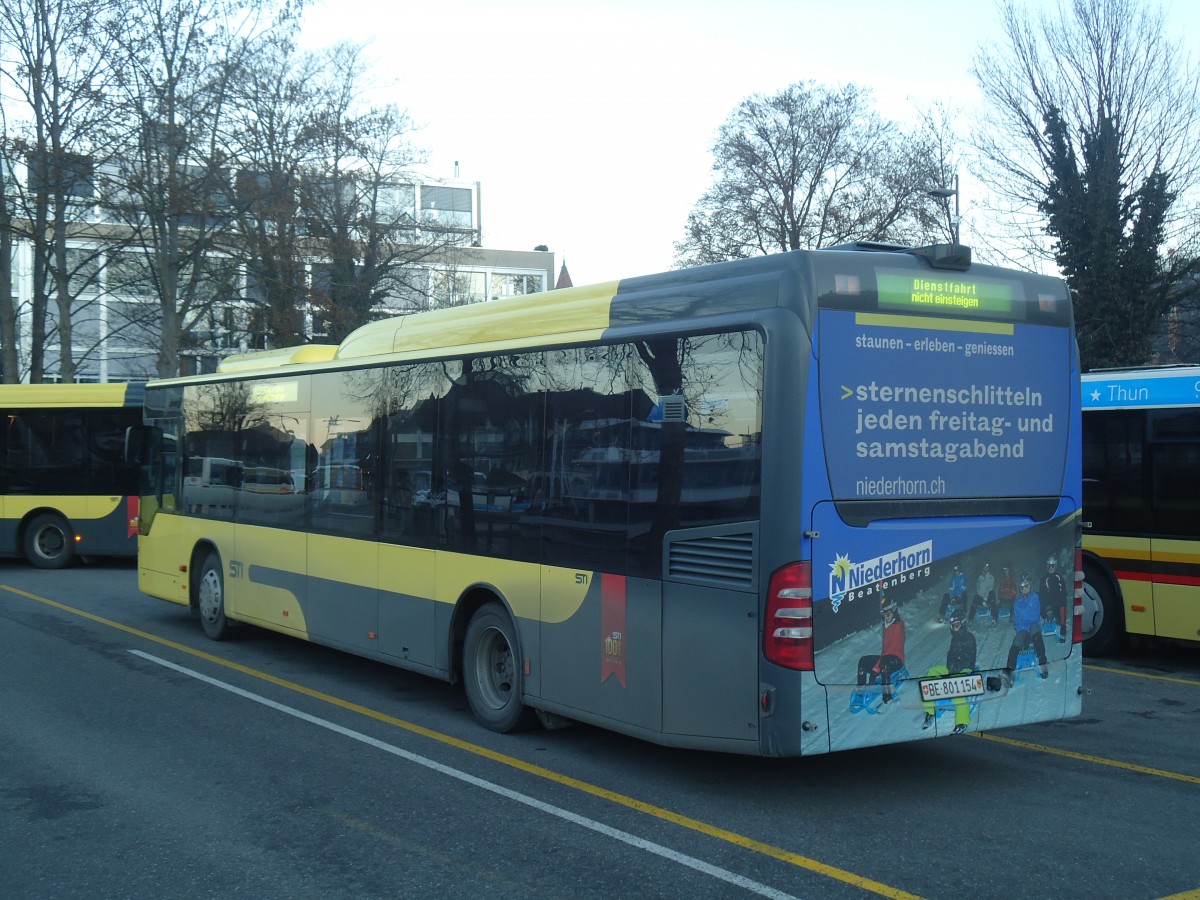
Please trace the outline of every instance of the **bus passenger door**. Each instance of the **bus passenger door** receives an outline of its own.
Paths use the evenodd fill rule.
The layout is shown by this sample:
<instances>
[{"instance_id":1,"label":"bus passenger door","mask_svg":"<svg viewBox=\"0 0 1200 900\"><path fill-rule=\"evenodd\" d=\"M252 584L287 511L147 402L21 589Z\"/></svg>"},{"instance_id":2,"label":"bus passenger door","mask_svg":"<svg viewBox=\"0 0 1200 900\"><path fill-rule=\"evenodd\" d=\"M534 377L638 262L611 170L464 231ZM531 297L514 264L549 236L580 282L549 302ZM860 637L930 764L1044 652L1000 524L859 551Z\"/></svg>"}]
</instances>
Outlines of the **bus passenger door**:
<instances>
[{"instance_id":1,"label":"bus passenger door","mask_svg":"<svg viewBox=\"0 0 1200 900\"><path fill-rule=\"evenodd\" d=\"M204 492L214 495L210 499L233 503L235 527L234 558L225 561L227 577L227 600L234 617L305 637L309 636L306 575L307 543L307 497L292 465L292 448L304 445L292 432L303 433L306 420L300 415L272 416L275 423L283 422L289 428L281 429L265 418L239 433L235 459L205 459L199 476Z\"/></svg>"}]
</instances>

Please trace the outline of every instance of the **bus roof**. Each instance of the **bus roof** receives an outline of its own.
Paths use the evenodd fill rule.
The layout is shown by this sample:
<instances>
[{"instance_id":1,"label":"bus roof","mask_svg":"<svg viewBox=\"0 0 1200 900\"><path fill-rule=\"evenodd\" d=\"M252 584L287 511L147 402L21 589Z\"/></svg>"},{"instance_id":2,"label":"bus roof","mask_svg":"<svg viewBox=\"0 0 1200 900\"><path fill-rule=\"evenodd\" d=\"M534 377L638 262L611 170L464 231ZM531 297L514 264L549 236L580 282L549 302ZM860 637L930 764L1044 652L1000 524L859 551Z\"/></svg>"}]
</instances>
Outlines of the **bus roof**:
<instances>
[{"instance_id":1,"label":"bus roof","mask_svg":"<svg viewBox=\"0 0 1200 900\"><path fill-rule=\"evenodd\" d=\"M218 368L220 373L233 372L240 373L289 365L324 362L335 358L338 349L337 345L317 344L310 344L294 347L232 355L221 361Z\"/></svg>"},{"instance_id":2,"label":"bus roof","mask_svg":"<svg viewBox=\"0 0 1200 900\"><path fill-rule=\"evenodd\" d=\"M1152 408L1163 408L1200 405L1200 366L1181 366L1093 372L1082 375L1082 406L1084 410Z\"/></svg>"},{"instance_id":3,"label":"bus roof","mask_svg":"<svg viewBox=\"0 0 1200 900\"><path fill-rule=\"evenodd\" d=\"M0 407L32 409L37 408L134 407L142 405L144 383L121 383L81 384L69 383L65 384L40 384L0 385Z\"/></svg>"},{"instance_id":4,"label":"bus roof","mask_svg":"<svg viewBox=\"0 0 1200 900\"><path fill-rule=\"evenodd\" d=\"M418 360L446 354L491 354L549 346L581 345L619 339L631 330L686 323L686 327L699 331L709 322L749 321L760 312L781 307L803 309L802 299L820 288L817 269L825 270L831 286L840 272L846 285L873 283L875 269L930 274L951 264L959 271L936 276L961 281L1003 280L1023 286L1051 281L1044 276L1020 275L980 265L970 266L967 248L950 248L956 253L938 255L933 248L897 248L880 245L858 245L836 249L804 250L749 258L596 284L517 296L387 318L360 326L338 345L307 345L233 356L220 363L216 375L185 376L170 382L188 383L350 367L386 360ZM1069 318L1070 305L1065 286L1055 280L1054 307ZM1036 294L1031 301L1033 309L1049 295ZM845 302L860 303L856 291ZM811 333L814 322L804 323Z\"/></svg>"}]
</instances>

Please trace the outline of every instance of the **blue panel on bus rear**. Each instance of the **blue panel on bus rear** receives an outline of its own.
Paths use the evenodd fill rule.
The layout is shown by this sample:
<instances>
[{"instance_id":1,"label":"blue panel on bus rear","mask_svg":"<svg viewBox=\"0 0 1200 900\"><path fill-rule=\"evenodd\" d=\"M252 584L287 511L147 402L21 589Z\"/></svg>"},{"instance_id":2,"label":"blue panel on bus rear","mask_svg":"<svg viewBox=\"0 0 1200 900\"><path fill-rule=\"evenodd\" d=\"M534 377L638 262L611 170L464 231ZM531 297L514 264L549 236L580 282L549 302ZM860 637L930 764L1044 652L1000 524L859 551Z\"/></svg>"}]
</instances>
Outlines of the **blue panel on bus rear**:
<instances>
[{"instance_id":1,"label":"blue panel on bus rear","mask_svg":"<svg viewBox=\"0 0 1200 900\"><path fill-rule=\"evenodd\" d=\"M826 309L818 315L819 386L809 397L821 410L807 425L805 487L810 506L815 674L827 688L831 750L942 734L1059 717L1077 707L1070 635L1076 529L1077 464L1068 455L1072 427L1073 371L1070 329L1056 325ZM979 673L982 695L944 701L942 709L922 697L918 679Z\"/></svg>"},{"instance_id":2,"label":"blue panel on bus rear","mask_svg":"<svg viewBox=\"0 0 1200 900\"><path fill-rule=\"evenodd\" d=\"M834 498L848 500L1058 496L1062 492L1070 423L1071 371L1070 330L1060 327L882 315L828 309L820 314L821 419Z\"/></svg>"}]
</instances>

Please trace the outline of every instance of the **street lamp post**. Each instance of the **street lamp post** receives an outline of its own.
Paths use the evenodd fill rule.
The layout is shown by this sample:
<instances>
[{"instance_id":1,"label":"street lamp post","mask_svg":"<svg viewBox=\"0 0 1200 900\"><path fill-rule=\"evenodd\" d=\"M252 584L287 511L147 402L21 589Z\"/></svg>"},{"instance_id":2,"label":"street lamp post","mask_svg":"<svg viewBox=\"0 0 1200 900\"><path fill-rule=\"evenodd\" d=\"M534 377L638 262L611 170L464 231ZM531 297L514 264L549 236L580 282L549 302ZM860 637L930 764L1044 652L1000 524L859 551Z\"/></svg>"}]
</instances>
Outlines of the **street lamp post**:
<instances>
[{"instance_id":1,"label":"street lamp post","mask_svg":"<svg viewBox=\"0 0 1200 900\"><path fill-rule=\"evenodd\" d=\"M957 172L954 177L954 188L942 187L932 189L927 192L929 196L942 200L946 203L947 215L950 219L948 200L952 195L954 199L954 214L949 224L953 244L959 244L961 217L959 199L959 177Z\"/></svg>"}]
</instances>

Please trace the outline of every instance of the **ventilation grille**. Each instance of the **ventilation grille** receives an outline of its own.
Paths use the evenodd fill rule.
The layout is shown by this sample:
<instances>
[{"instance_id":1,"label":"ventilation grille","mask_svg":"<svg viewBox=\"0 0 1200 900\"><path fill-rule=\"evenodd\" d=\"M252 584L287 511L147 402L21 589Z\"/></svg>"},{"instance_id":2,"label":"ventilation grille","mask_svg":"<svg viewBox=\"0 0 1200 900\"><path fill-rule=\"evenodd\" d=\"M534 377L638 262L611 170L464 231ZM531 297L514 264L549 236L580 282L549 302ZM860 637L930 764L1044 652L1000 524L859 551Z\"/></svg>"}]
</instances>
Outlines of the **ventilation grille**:
<instances>
[{"instance_id":1,"label":"ventilation grille","mask_svg":"<svg viewBox=\"0 0 1200 900\"><path fill-rule=\"evenodd\" d=\"M691 538L670 543L668 553L668 578L751 591L755 590L755 535L752 531Z\"/></svg>"}]
</instances>

